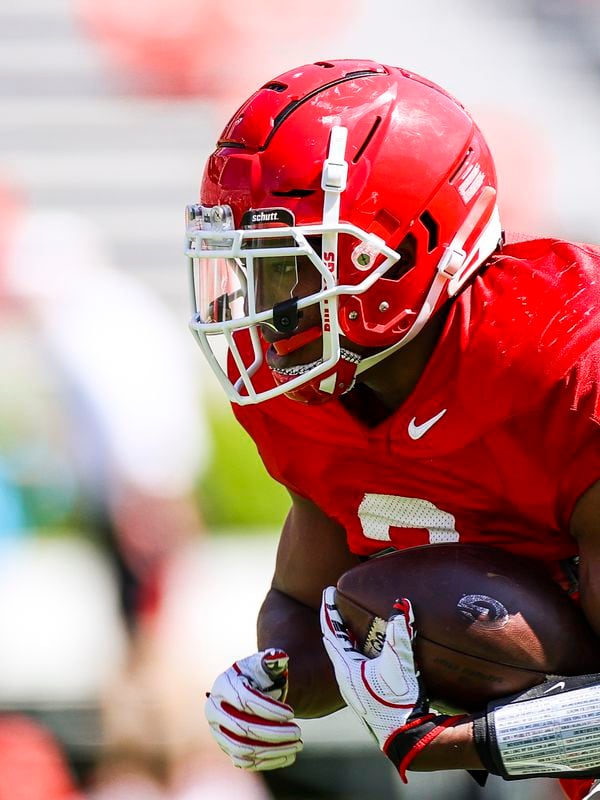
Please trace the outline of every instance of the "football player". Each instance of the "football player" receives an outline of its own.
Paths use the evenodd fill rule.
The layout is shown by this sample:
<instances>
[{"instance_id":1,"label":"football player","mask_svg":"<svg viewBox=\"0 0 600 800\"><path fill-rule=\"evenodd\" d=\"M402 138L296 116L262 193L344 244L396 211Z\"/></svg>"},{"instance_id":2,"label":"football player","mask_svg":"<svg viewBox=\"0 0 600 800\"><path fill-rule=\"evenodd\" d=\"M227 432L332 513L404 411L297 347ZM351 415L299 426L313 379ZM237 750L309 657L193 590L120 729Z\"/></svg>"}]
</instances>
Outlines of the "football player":
<instances>
[{"instance_id":1,"label":"football player","mask_svg":"<svg viewBox=\"0 0 600 800\"><path fill-rule=\"evenodd\" d=\"M205 708L215 738L239 768L262 771L292 764L303 743L296 718L325 715L346 703L356 711L405 778L406 771L460 768L497 773L509 780L540 775L561 778L571 798L584 798L600 770L600 687L594 677L564 680L465 717L430 714L412 660L412 615L408 601L390 623L382 656L369 662L353 649L328 589L319 620L322 592L359 561L384 550L441 542L481 542L538 559L567 590L578 558L582 609L600 635L600 248L548 238L507 244L500 225L494 164L482 134L463 106L439 86L409 71L371 61L318 62L291 71L264 85L233 115L206 164L199 204L188 207L187 243L194 308L191 328L271 475L289 489L292 502L279 545L275 574L258 619L258 652L234 664L216 679ZM228 365L220 358L222 338L228 344Z\"/></svg>"}]
</instances>

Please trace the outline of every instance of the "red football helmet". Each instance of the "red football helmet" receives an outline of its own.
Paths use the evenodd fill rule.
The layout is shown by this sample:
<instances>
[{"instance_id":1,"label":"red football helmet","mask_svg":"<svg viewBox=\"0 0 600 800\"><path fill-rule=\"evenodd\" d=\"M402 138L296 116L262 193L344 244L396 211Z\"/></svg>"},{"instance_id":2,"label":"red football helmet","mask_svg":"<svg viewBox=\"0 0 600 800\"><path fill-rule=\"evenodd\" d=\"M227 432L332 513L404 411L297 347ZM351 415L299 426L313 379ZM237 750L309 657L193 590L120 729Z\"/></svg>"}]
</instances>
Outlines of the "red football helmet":
<instances>
[{"instance_id":1,"label":"red football helmet","mask_svg":"<svg viewBox=\"0 0 600 800\"><path fill-rule=\"evenodd\" d=\"M449 297L454 295L497 247L502 235L496 205L495 167L483 136L463 106L440 87L406 70L366 61L345 60L310 64L285 73L262 87L233 115L206 164L199 205L187 207L187 254L190 259L194 315L190 326L231 399L241 404L256 402L281 394L310 402L331 398L349 390L357 375L411 340ZM272 385L258 391L254 378L268 346L286 356L318 338L323 339L320 359L279 368L276 357L267 358L274 380ZM231 382L215 354L213 334L225 335L238 377Z\"/></svg>"}]
</instances>

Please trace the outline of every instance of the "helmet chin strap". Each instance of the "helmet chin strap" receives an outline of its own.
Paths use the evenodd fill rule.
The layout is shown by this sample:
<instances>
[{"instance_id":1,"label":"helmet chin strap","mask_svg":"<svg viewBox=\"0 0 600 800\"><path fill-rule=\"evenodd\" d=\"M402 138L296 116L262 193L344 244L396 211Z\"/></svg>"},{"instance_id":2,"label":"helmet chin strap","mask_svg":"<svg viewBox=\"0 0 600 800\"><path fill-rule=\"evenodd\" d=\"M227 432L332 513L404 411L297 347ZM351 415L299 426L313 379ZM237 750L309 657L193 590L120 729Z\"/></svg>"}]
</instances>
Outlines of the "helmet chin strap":
<instances>
[{"instance_id":1,"label":"helmet chin strap","mask_svg":"<svg viewBox=\"0 0 600 800\"><path fill-rule=\"evenodd\" d=\"M495 251L501 238L501 226L497 207L495 202L496 192L492 187L487 187L481 194L438 263L436 274L423 304L412 326L398 342L370 356L362 358L357 367L356 375L361 374L400 349L417 336L431 317L442 293L446 290L449 297L454 296L478 267ZM467 257L463 247L474 226L486 213L490 213L489 219Z\"/></svg>"},{"instance_id":2,"label":"helmet chin strap","mask_svg":"<svg viewBox=\"0 0 600 800\"><path fill-rule=\"evenodd\" d=\"M337 363L326 372L326 376L333 375L333 392L327 392L322 389L323 378L311 380L285 392L286 396L292 400L313 404L322 403L345 394L353 387L356 373L356 366L361 357L351 352L342 348ZM272 369L272 375L277 385L285 385L293 378L322 364L324 360L320 359L309 364L280 369Z\"/></svg>"},{"instance_id":3,"label":"helmet chin strap","mask_svg":"<svg viewBox=\"0 0 600 800\"><path fill-rule=\"evenodd\" d=\"M299 349L309 343L322 337L322 329L320 325L315 325L310 328L284 339L273 342L273 347L278 355L286 355Z\"/></svg>"}]
</instances>

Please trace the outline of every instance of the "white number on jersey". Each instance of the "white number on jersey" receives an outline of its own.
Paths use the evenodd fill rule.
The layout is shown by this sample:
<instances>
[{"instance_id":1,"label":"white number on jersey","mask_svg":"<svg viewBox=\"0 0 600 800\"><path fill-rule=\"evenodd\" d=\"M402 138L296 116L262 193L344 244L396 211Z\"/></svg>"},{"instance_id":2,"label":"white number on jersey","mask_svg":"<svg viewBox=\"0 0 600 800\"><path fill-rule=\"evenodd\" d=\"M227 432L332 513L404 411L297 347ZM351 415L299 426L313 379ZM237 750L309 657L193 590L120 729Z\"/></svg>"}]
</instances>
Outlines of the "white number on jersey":
<instances>
[{"instance_id":1,"label":"white number on jersey","mask_svg":"<svg viewBox=\"0 0 600 800\"><path fill-rule=\"evenodd\" d=\"M459 541L459 534L455 527L455 519L453 515L438 508L431 502L423 499L390 495L366 493L361 502L358 512L364 535L368 539L384 541L392 541L390 528L420 529L427 531L430 544Z\"/></svg>"}]
</instances>

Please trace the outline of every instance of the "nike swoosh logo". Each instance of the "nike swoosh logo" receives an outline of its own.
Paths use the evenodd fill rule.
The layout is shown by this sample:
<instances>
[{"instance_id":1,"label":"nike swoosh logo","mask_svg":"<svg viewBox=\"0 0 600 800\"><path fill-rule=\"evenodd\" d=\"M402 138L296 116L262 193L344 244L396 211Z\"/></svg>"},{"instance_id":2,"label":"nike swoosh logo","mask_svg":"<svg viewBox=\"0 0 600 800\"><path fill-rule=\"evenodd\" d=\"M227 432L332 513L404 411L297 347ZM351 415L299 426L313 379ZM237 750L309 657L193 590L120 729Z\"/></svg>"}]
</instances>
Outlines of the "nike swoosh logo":
<instances>
[{"instance_id":1,"label":"nike swoosh logo","mask_svg":"<svg viewBox=\"0 0 600 800\"><path fill-rule=\"evenodd\" d=\"M409 423L408 428L408 434L412 440L418 440L434 426L443 416L446 413L447 409L442 409L438 414L422 423L419 425L416 424L416 420L415 416Z\"/></svg>"},{"instance_id":2,"label":"nike swoosh logo","mask_svg":"<svg viewBox=\"0 0 600 800\"><path fill-rule=\"evenodd\" d=\"M565 683L564 681L560 681L547 689L542 694L546 694L558 689L564 689L565 687Z\"/></svg>"}]
</instances>

